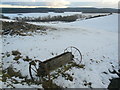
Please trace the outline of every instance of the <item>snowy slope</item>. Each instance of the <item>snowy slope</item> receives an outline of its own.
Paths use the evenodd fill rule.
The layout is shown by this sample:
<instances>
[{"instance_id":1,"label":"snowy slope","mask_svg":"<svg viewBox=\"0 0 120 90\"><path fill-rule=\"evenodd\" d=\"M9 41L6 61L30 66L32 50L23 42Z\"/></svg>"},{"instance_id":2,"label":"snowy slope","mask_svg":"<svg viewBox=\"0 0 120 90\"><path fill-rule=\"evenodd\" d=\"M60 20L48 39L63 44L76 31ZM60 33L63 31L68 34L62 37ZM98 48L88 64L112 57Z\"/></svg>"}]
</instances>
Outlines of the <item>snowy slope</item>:
<instances>
[{"instance_id":1,"label":"snowy slope","mask_svg":"<svg viewBox=\"0 0 120 90\"><path fill-rule=\"evenodd\" d=\"M64 26L68 27L69 26L70 27L71 25L71 29L73 27L77 27L85 29L87 29L92 30L90 29L94 30L92 29L97 30L102 30L107 31L118 32L118 16L120 15L116 14L111 15L102 17L95 18L84 20L80 21L82 20L78 21L77 21L69 23L56 22L46 23L41 23L39 24L48 25L52 25L53 26L59 24L58 27L60 27L64 25Z\"/></svg>"},{"instance_id":2,"label":"snowy slope","mask_svg":"<svg viewBox=\"0 0 120 90\"><path fill-rule=\"evenodd\" d=\"M90 88L88 87L97 88L107 88L110 82L111 81L108 80L119 76L110 73L109 70L113 72L113 69L117 70L118 68L118 36L117 29L116 25L118 25L117 20L117 16L119 15L114 14L114 15L103 17L82 21L78 21L70 23L54 23L56 24L50 23L34 23L32 24L51 26L57 28L57 30L50 30L46 31L48 35L41 35L38 33L34 34L34 36L24 36L26 37L20 36L4 36L3 51L4 52L10 52L14 50L19 50L22 54L24 56L28 56L34 60L35 59L43 61L50 58L60 54L63 53L64 49L70 46L74 46L78 48L82 53L83 59L81 63L85 65L85 69L81 69L75 68L74 67L68 71L66 72L69 73L72 77L73 75L73 81L66 80L61 76L54 80L55 83L60 86L70 88ZM14 57L9 57L11 58L5 58L4 60L4 64L3 68L7 68L11 63L15 67L22 72L23 75L28 75L29 77L29 73L28 70L24 70L23 66L24 67L28 69L28 63L21 62L22 66L21 68L18 64L13 64L11 60L9 64L7 62L13 58ZM87 82L93 83L92 84L91 86L85 86L86 81Z\"/></svg>"},{"instance_id":3,"label":"snowy slope","mask_svg":"<svg viewBox=\"0 0 120 90\"><path fill-rule=\"evenodd\" d=\"M81 21L79 21L71 23L71 25L76 26L76 25L82 27L84 27L92 29L94 29L98 30L96 29L101 30L106 30L116 32L118 32L118 14L115 14L113 15L102 17L95 18L87 20Z\"/></svg>"}]
</instances>

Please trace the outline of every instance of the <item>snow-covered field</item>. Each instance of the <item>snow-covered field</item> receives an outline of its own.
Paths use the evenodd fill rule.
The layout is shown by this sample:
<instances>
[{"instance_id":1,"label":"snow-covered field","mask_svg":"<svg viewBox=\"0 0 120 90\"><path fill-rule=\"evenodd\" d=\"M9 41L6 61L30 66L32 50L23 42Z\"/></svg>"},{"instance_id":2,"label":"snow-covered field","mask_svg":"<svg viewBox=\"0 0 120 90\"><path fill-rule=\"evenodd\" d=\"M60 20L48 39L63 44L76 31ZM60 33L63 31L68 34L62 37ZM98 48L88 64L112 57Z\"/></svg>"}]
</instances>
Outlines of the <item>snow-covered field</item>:
<instances>
[{"instance_id":1,"label":"snow-covered field","mask_svg":"<svg viewBox=\"0 0 120 90\"><path fill-rule=\"evenodd\" d=\"M12 50L17 50L21 52L22 56L24 57L28 56L33 60L37 59L38 60L44 61L50 58L60 54L63 53L64 49L70 46L74 46L78 48L82 53L83 59L81 64L85 65L84 69L82 68L76 68L74 67L67 71L65 72L69 74L73 77L73 81L66 80L64 77L60 76L52 81L61 87L74 88L85 88L89 87L96 88L107 88L110 82L109 78L110 79L117 77L119 77L115 74L112 74L108 71L118 70L118 28L117 30L118 24L118 14L112 14L114 15L107 16L91 19L79 21L77 21L69 23L61 23L63 22L55 23L33 23L31 24L50 26L55 28L58 30L47 30L45 35L41 35L37 33L32 36L4 36L3 39L3 53L10 52L14 51ZM11 65L15 68L22 73L23 76L28 76L28 78L30 78L28 70L29 63L27 62L21 61L19 65L14 61L13 60L14 56L9 56L11 57L7 57L3 58L3 64L4 62L3 69L4 69L10 66ZM17 84L12 85L21 88L25 87L28 88L27 84L26 86ZM6 85L4 82L3 87L7 87L7 83ZM32 86L29 86L30 87L39 87L36 85ZM11 83L10 80L9 83ZM43 86L38 86L41 87Z\"/></svg>"}]
</instances>

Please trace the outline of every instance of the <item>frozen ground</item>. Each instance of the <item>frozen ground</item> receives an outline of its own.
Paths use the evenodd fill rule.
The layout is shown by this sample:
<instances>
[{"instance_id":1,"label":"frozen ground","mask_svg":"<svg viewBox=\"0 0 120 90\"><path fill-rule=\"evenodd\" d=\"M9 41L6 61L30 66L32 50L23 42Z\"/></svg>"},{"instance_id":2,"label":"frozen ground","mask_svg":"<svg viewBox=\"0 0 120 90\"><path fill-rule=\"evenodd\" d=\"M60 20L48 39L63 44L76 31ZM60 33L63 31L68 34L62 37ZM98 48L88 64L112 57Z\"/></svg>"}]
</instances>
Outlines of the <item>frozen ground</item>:
<instances>
[{"instance_id":1,"label":"frozen ground","mask_svg":"<svg viewBox=\"0 0 120 90\"><path fill-rule=\"evenodd\" d=\"M113 71L113 69L118 70L118 35L117 24L118 26L117 20L118 16L119 15L116 14L108 16L82 21L78 21L70 23L34 23L32 24L51 26L57 28L57 30L50 30L46 31L48 35L41 35L38 33L34 34L34 36L24 36L26 37L20 36L4 36L3 39L3 53L10 52L14 50L16 50L20 51L23 57L28 56L33 60L37 59L43 61L44 61L52 57L60 54L63 53L64 49L70 46L74 46L78 48L82 53L83 59L81 63L85 65L84 69L79 69L74 67L66 72L66 73L70 74L73 78L73 81L66 80L64 77L60 76L54 80L55 83L60 86L70 88L85 88L89 87L96 88L107 88L110 82L111 81L108 80L119 76L115 75L117 74L112 74L108 71ZM14 56L9 56L11 57L7 57L3 58L3 63L4 63L3 67L4 69L10 66L11 65L21 71L22 75L26 76L27 75L29 79L28 64L30 63L21 61L19 65L13 61ZM16 87L21 87L22 89L22 85L16 84L13 85ZM6 87L6 84L4 84L3 87ZM34 87L38 87L36 84Z\"/></svg>"}]
</instances>

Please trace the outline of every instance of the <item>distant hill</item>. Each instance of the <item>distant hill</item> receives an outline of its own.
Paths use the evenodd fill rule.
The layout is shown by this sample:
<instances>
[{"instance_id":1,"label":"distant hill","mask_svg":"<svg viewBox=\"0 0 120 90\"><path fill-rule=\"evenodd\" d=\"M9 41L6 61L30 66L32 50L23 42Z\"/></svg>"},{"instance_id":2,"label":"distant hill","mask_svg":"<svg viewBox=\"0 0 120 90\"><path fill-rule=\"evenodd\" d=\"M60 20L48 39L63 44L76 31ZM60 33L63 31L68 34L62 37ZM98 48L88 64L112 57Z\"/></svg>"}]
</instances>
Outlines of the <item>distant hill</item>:
<instances>
[{"instance_id":1,"label":"distant hill","mask_svg":"<svg viewBox=\"0 0 120 90\"><path fill-rule=\"evenodd\" d=\"M40 13L55 12L59 12L57 13L66 12L76 12L91 13L118 13L120 10L120 9L106 8L81 8L83 7L79 8L73 8L69 7L71 8L2 8L2 13Z\"/></svg>"}]
</instances>

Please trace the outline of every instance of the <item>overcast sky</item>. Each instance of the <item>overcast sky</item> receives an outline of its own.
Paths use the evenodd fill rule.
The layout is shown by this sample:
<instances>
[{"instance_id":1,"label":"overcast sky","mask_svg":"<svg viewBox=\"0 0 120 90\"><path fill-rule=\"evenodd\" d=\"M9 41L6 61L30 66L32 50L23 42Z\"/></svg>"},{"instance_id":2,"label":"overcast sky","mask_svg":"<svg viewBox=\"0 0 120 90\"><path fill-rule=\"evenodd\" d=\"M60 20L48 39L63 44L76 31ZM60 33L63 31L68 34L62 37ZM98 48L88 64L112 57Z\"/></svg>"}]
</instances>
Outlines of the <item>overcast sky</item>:
<instances>
[{"instance_id":1,"label":"overcast sky","mask_svg":"<svg viewBox=\"0 0 120 90\"><path fill-rule=\"evenodd\" d=\"M113 8L117 8L118 6L118 4L119 0L0 0L4 3L0 5L0 7L4 7L4 6L8 7L12 6L10 7L15 6L15 7L19 6L23 6L22 4L24 3L21 3L21 5L19 4L20 5L15 4L17 5L9 3L7 3L7 4L3 2L30 2L37 3L36 5L41 7L42 5L42 7L46 6L55 7L70 7L68 6L75 7L73 6L80 7L84 7L82 6L91 7L103 7L107 8L105 7ZM32 7L32 3L27 5L27 3L25 3L24 5L25 7L25 4L27 8L29 5ZM76 3L76 4L72 2L78 2L80 3ZM39 2L44 2L44 4L42 3ZM34 4L33 6L35 7Z\"/></svg>"}]
</instances>

